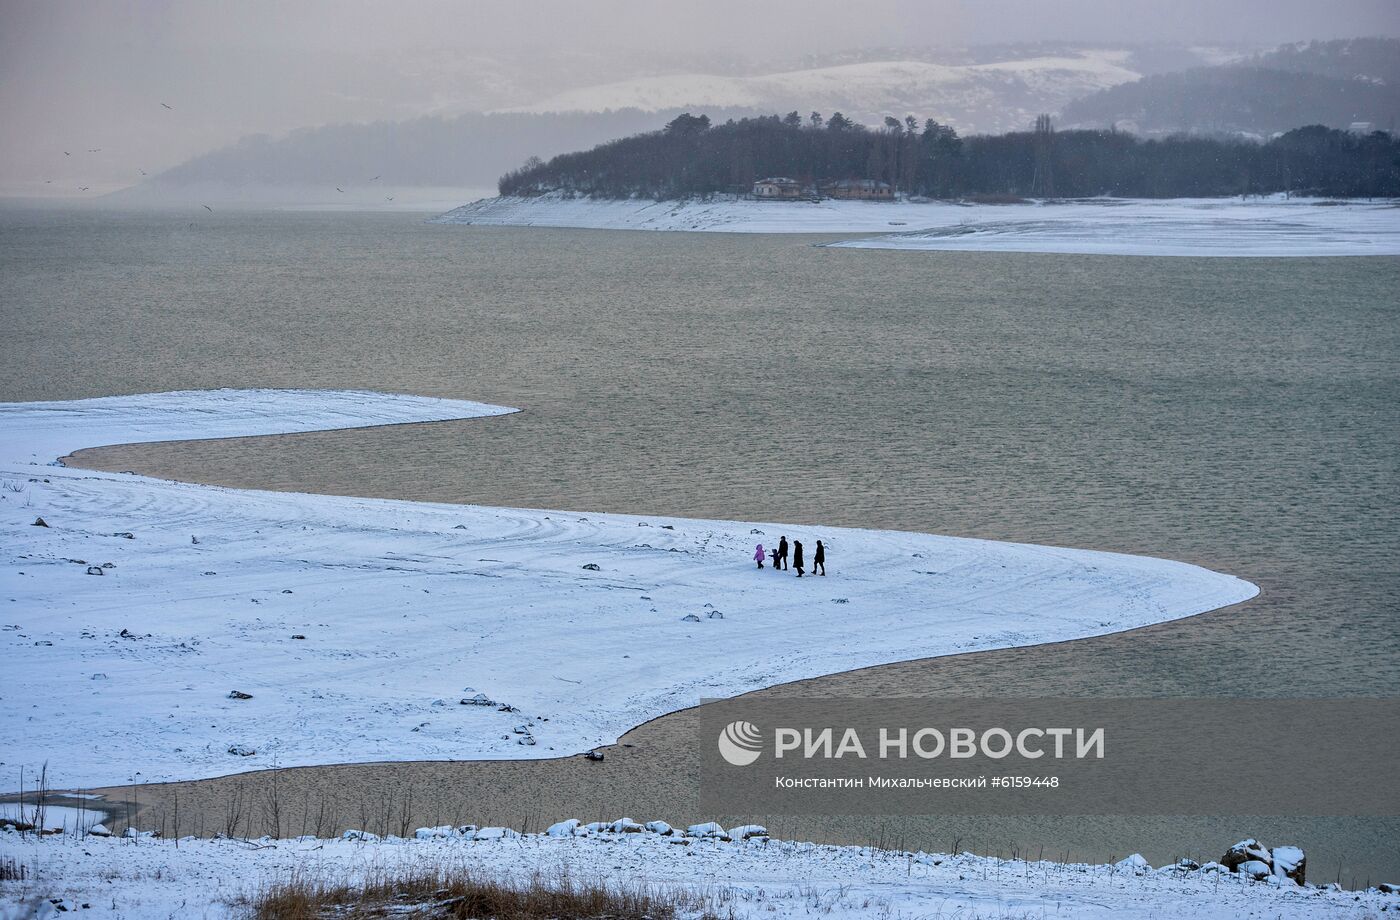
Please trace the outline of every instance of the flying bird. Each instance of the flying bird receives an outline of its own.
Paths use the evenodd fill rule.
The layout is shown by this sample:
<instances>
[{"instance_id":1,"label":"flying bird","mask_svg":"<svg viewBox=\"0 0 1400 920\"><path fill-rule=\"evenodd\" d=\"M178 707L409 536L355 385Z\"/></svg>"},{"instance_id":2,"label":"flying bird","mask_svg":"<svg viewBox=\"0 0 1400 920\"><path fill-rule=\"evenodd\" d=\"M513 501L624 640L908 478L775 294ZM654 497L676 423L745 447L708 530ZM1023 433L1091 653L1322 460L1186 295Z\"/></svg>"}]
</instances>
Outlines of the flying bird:
<instances>
[{"instance_id":1,"label":"flying bird","mask_svg":"<svg viewBox=\"0 0 1400 920\"><path fill-rule=\"evenodd\" d=\"M78 187L78 190L82 191L86 191L89 190L89 187Z\"/></svg>"},{"instance_id":2,"label":"flying bird","mask_svg":"<svg viewBox=\"0 0 1400 920\"><path fill-rule=\"evenodd\" d=\"M139 172L142 176L146 176L147 174L145 170L137 168Z\"/></svg>"},{"instance_id":3,"label":"flying bird","mask_svg":"<svg viewBox=\"0 0 1400 920\"><path fill-rule=\"evenodd\" d=\"M65 150L64 153L65 156L71 156L71 153Z\"/></svg>"},{"instance_id":4,"label":"flying bird","mask_svg":"<svg viewBox=\"0 0 1400 920\"><path fill-rule=\"evenodd\" d=\"M213 209L209 206L206 204L201 206L205 208L205 209L212 213L213 213Z\"/></svg>"},{"instance_id":5,"label":"flying bird","mask_svg":"<svg viewBox=\"0 0 1400 920\"><path fill-rule=\"evenodd\" d=\"M386 196L386 200L388 201L392 201L395 199L391 196Z\"/></svg>"},{"instance_id":6,"label":"flying bird","mask_svg":"<svg viewBox=\"0 0 1400 920\"><path fill-rule=\"evenodd\" d=\"M100 152L102 148L90 148L89 147L88 152Z\"/></svg>"},{"instance_id":7,"label":"flying bird","mask_svg":"<svg viewBox=\"0 0 1400 920\"><path fill-rule=\"evenodd\" d=\"M381 176L379 175L377 175L374 177L367 181L375 181L381 178Z\"/></svg>"},{"instance_id":8,"label":"flying bird","mask_svg":"<svg viewBox=\"0 0 1400 920\"><path fill-rule=\"evenodd\" d=\"M170 111L173 107L161 101L160 105L164 108Z\"/></svg>"},{"instance_id":9,"label":"flying bird","mask_svg":"<svg viewBox=\"0 0 1400 920\"><path fill-rule=\"evenodd\" d=\"M336 187L336 191L342 193L344 193L344 190L338 187Z\"/></svg>"}]
</instances>

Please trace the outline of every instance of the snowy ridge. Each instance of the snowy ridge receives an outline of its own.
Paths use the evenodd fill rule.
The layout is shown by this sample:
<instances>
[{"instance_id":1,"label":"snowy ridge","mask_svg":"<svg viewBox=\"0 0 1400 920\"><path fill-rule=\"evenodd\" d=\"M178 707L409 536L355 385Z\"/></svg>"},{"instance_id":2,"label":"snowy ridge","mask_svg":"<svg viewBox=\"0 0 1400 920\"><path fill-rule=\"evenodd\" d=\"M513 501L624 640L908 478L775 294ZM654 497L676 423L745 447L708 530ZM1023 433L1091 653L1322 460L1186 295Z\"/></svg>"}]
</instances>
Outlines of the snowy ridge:
<instances>
[{"instance_id":1,"label":"snowy ridge","mask_svg":"<svg viewBox=\"0 0 1400 920\"><path fill-rule=\"evenodd\" d=\"M52 787L215 776L261 767L400 760L558 757L609 743L637 724L712 696L727 696L794 680L899 660L1100 635L1213 610L1255 596L1254 584L1195 566L1148 557L897 532L497 508L225 489L61 467L52 458L82 446L174 438L221 437L477 417L513 411L483 404L369 393L224 389L45 403L0 404L0 532L0 652L7 664L0 729L10 783L47 760ZM774 544L779 535L827 545L830 576L802 578L753 567L754 544Z\"/></svg>"},{"instance_id":2,"label":"snowy ridge","mask_svg":"<svg viewBox=\"0 0 1400 920\"><path fill-rule=\"evenodd\" d=\"M692 107L772 109L781 113L796 108L804 118L813 108L828 113L842 109L847 116L878 123L883 116L933 116L962 130L1026 130L1040 111L1052 111L1081 96L1140 78L1141 74L1124 65L1132 55L1128 50L1091 49L1078 53L974 64L942 64L918 60L871 61L747 76L705 73L664 74L574 88L530 104L501 110L528 113L593 112L626 109L658 111Z\"/></svg>"},{"instance_id":3,"label":"snowy ridge","mask_svg":"<svg viewBox=\"0 0 1400 920\"><path fill-rule=\"evenodd\" d=\"M1400 254L1400 207L1395 202L1340 202L1278 197L1246 201L1234 199L1100 199L997 205L912 201L884 202L839 201L803 202L756 201L718 196L712 200L667 201L570 198L556 193L535 198L501 197L480 200L441 215L435 222L486 225L754 233L880 234L827 244L842 248L1069 253L1172 256L1297 257Z\"/></svg>"},{"instance_id":4,"label":"snowy ridge","mask_svg":"<svg viewBox=\"0 0 1400 920\"><path fill-rule=\"evenodd\" d=\"M0 883L18 912L0 917L59 916L51 898L82 916L183 917L197 903L203 917L245 917L243 900L291 876L349 882L427 872L464 873L523 886L538 878L550 882L563 878L635 891L640 886L694 895L677 917L724 916L739 919L816 915L835 920L962 917L1181 918L1372 918L1400 903L1394 894L1299 886L1284 877L1254 882L1215 863L1170 865L1154 869L1136 853L1110 865L1075 864L813 844L753 836L746 840L696 839L653 833L523 834L504 828L463 829L424 828L415 839L383 838L351 831L339 839L182 839L177 843L147 836L131 839L65 836L42 838L0 832L0 856L32 869L29 881Z\"/></svg>"}]
</instances>

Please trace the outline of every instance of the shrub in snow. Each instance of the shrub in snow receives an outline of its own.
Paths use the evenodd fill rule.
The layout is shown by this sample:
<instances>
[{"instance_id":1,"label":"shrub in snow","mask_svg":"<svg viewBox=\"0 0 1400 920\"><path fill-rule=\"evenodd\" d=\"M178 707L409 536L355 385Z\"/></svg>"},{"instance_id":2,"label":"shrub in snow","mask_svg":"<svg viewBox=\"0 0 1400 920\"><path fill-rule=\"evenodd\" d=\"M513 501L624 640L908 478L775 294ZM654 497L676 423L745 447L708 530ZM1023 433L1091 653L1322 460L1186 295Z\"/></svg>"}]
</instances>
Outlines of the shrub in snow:
<instances>
[{"instance_id":1,"label":"shrub in snow","mask_svg":"<svg viewBox=\"0 0 1400 920\"><path fill-rule=\"evenodd\" d=\"M645 829L643 825L625 817L616 820L609 825L609 830L614 833L640 833Z\"/></svg>"},{"instance_id":2,"label":"shrub in snow","mask_svg":"<svg viewBox=\"0 0 1400 920\"><path fill-rule=\"evenodd\" d=\"M573 836L575 831L580 825L579 819L571 819L573 818L550 825L546 830L546 834L551 837L566 837Z\"/></svg>"},{"instance_id":3,"label":"shrub in snow","mask_svg":"<svg viewBox=\"0 0 1400 920\"><path fill-rule=\"evenodd\" d=\"M687 836L699 838L712 838L729 839L723 827L714 821L689 826L686 832Z\"/></svg>"},{"instance_id":4,"label":"shrub in snow","mask_svg":"<svg viewBox=\"0 0 1400 920\"><path fill-rule=\"evenodd\" d=\"M727 833L730 838L741 841L760 837L765 838L769 835L765 826L754 824L746 824L728 830Z\"/></svg>"},{"instance_id":5,"label":"shrub in snow","mask_svg":"<svg viewBox=\"0 0 1400 920\"><path fill-rule=\"evenodd\" d=\"M648 831L664 836L670 836L673 832L673 828L665 821L654 820L648 822L645 826Z\"/></svg>"}]
</instances>

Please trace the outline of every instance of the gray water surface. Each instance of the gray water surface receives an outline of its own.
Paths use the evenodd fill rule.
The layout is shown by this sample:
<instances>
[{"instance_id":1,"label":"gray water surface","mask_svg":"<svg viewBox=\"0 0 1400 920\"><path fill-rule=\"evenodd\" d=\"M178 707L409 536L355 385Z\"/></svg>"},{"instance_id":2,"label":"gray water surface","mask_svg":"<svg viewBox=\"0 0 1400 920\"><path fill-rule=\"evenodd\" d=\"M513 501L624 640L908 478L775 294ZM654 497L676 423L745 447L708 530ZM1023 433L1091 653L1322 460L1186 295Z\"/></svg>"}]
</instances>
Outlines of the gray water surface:
<instances>
[{"instance_id":1,"label":"gray water surface","mask_svg":"<svg viewBox=\"0 0 1400 920\"><path fill-rule=\"evenodd\" d=\"M810 692L1140 696L1393 696L1400 692L1400 475L1400 258L1216 259L871 251L814 247L830 237L589 231L428 225L408 215L236 213L200 215L0 211L0 400L53 399L193 387L255 386L363 388L480 400L522 407L524 413L492 420L222 441L106 448L79 455L83 465L227 485L413 499L904 529L1151 554L1199 563L1259 583L1261 597L1235 608L1123 636L860 672ZM1397 822L1297 820L1286 827L1354 863L1380 839L1396 872ZM1136 818L1120 831L1174 845L1207 825Z\"/></svg>"}]
</instances>

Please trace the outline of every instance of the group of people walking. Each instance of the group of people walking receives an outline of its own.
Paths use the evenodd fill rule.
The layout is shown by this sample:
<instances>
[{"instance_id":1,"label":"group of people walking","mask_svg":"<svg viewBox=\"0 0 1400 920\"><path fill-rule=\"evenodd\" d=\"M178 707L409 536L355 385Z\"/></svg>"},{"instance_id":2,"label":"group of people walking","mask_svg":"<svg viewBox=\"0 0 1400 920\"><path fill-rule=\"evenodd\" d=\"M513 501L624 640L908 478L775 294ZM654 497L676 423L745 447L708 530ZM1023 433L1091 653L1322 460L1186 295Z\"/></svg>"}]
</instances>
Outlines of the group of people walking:
<instances>
[{"instance_id":1,"label":"group of people walking","mask_svg":"<svg viewBox=\"0 0 1400 920\"><path fill-rule=\"evenodd\" d=\"M769 553L765 553L764 547L761 543L756 545L754 556L758 569L764 568L764 561L771 555L772 566L775 571L789 570L789 542L784 534L780 539L778 546ZM794 540L791 547L791 567L795 569L799 578L804 575L804 550L801 541ZM817 539L812 560L812 572L825 577L825 549L822 541Z\"/></svg>"}]
</instances>

